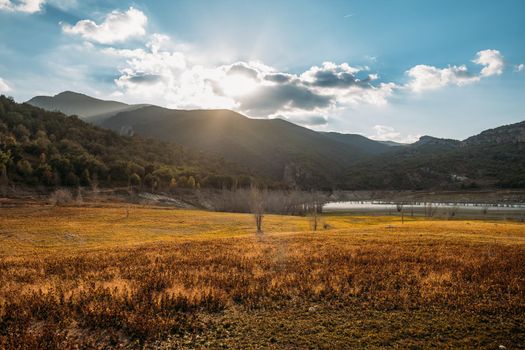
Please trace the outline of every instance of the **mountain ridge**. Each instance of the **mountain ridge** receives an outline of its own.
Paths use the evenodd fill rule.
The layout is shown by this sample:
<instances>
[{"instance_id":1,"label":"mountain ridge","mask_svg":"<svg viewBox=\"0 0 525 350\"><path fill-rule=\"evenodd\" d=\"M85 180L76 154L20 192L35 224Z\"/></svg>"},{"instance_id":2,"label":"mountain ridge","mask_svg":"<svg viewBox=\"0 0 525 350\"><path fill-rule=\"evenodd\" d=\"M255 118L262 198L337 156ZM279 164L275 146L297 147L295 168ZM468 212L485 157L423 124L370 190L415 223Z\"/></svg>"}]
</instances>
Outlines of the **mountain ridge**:
<instances>
[{"instance_id":1,"label":"mountain ridge","mask_svg":"<svg viewBox=\"0 0 525 350\"><path fill-rule=\"evenodd\" d=\"M461 141L425 135L412 144L399 144L388 141L371 140L362 135L315 131L281 119L253 119L228 109L204 110L179 110L150 105L125 105L119 104L118 109L90 122L128 136L136 134L163 141L174 142L190 149L215 155L242 166L252 173L267 177L292 187L315 188L382 189L386 188L407 189L449 188L486 186L525 187L525 121L489 129ZM107 102L84 95L68 92L65 94L97 102Z\"/></svg>"},{"instance_id":2,"label":"mountain ridge","mask_svg":"<svg viewBox=\"0 0 525 350\"><path fill-rule=\"evenodd\" d=\"M371 154L376 154L357 145L338 141L322 133L279 119L251 119L239 113L227 110L173 110L155 106L148 106L131 111L118 113L102 122L101 126L121 133L131 131L138 134L167 141L175 141L183 146L205 152L216 153L233 162L247 165L251 169L278 180L295 178L291 184L313 185L316 181L324 183L334 183L341 172L353 162ZM376 144L386 152L390 147L378 143Z\"/></svg>"},{"instance_id":3,"label":"mountain ridge","mask_svg":"<svg viewBox=\"0 0 525 350\"><path fill-rule=\"evenodd\" d=\"M121 111L130 110L144 106L144 104L134 105L130 105L122 102L110 100L103 100L84 94L67 90L52 96L39 95L32 98L25 102L31 105L37 107L50 111L59 111L67 115L76 115L82 119L93 122L113 115Z\"/></svg>"}]
</instances>

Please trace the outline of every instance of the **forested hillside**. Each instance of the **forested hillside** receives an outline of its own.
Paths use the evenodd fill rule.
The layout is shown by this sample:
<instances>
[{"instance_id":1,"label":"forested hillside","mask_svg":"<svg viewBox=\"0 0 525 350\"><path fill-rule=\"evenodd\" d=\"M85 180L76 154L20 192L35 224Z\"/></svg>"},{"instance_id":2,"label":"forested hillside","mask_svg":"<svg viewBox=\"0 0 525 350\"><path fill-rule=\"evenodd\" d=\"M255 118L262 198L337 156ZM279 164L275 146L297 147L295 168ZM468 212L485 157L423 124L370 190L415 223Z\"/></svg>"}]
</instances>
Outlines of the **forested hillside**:
<instances>
[{"instance_id":1,"label":"forested hillside","mask_svg":"<svg viewBox=\"0 0 525 350\"><path fill-rule=\"evenodd\" d=\"M525 122L500 127L482 132L463 141L422 136L415 144L392 147L359 135L317 132L280 119L252 119L230 110L175 110L154 106L123 106L133 108L99 120L101 127L93 126L73 117L23 104L2 97L0 107L0 167L3 183L50 186L87 186L94 183L111 187L129 185L151 189L208 187L219 188L248 187L255 175L258 181L270 186L307 189L342 189L357 190L380 189L415 190L490 188L525 188ZM65 110L88 111L123 107L116 102L95 99L81 94L66 92L46 99Z\"/></svg>"},{"instance_id":2,"label":"forested hillside","mask_svg":"<svg viewBox=\"0 0 525 350\"><path fill-rule=\"evenodd\" d=\"M47 187L64 186L133 186L139 188L167 190L177 188L213 187L217 188L238 186L245 187L250 185L251 179L242 169L220 158L216 158L186 149L176 144L146 139L137 136L129 137L120 135L84 122L74 116L68 117L58 112L51 112L25 104L19 104L4 96L0 96L0 181L2 185L18 185Z\"/></svg>"},{"instance_id":3,"label":"forested hillside","mask_svg":"<svg viewBox=\"0 0 525 350\"><path fill-rule=\"evenodd\" d=\"M351 168L347 174L343 187L350 189L406 189L415 190L438 189L491 188L525 188L525 121L485 131L464 141L441 139L425 136L413 145L400 148L395 152L379 156L357 164Z\"/></svg>"},{"instance_id":4,"label":"forested hillside","mask_svg":"<svg viewBox=\"0 0 525 350\"><path fill-rule=\"evenodd\" d=\"M251 172L263 175L291 186L306 189L310 188L331 189L337 184L350 166L357 161L382 152L387 152L392 148L359 135L347 135L322 133L279 119L253 119L229 110L176 110L153 106L148 106L131 111L121 112L103 121L100 125L121 133L133 133L166 141L172 141L193 149L216 155L247 167Z\"/></svg>"}]
</instances>

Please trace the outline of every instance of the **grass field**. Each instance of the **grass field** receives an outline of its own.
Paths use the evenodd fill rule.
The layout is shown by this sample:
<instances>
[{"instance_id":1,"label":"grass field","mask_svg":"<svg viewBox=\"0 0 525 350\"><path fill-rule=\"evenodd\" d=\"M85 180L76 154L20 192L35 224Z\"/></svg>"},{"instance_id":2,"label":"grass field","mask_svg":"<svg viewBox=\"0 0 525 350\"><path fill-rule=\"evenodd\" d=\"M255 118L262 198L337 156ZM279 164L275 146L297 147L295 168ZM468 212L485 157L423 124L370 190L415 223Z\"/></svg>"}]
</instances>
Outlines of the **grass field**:
<instances>
[{"instance_id":1,"label":"grass field","mask_svg":"<svg viewBox=\"0 0 525 350\"><path fill-rule=\"evenodd\" d=\"M0 208L0 348L16 349L153 348L293 348L336 349L343 348L474 349L523 348L525 344L525 227L524 223L418 219L401 221L395 217L322 216L324 230L311 232L309 218L269 215L264 218L264 236L257 237L251 215L132 207L90 208L29 206L24 208Z\"/></svg>"}]
</instances>

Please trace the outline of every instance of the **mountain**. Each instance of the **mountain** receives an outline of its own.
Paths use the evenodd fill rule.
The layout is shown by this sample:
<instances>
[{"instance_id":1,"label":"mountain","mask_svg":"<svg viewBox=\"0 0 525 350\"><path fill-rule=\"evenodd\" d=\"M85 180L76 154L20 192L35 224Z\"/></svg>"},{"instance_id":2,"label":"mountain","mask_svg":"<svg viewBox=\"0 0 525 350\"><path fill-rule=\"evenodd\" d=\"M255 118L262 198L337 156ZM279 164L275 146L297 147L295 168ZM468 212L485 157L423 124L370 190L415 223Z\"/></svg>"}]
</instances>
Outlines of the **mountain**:
<instances>
[{"instance_id":1,"label":"mountain","mask_svg":"<svg viewBox=\"0 0 525 350\"><path fill-rule=\"evenodd\" d=\"M485 187L489 188L498 187L512 188L517 187L525 187L525 121L484 131L477 135L468 138L462 141L424 136L412 145L398 149L385 155L380 155L355 164L346 174L343 187L350 189L453 189Z\"/></svg>"},{"instance_id":2,"label":"mountain","mask_svg":"<svg viewBox=\"0 0 525 350\"><path fill-rule=\"evenodd\" d=\"M391 150L389 146L360 135L332 133L321 133L281 120L252 119L229 110L174 110L148 105L127 105L119 102L99 100L85 95L72 92L65 92L52 97L36 97L27 102L49 110L59 110L67 114L77 114L92 123L118 132L123 135L131 135L136 134L164 141L174 142L188 148L216 155L246 168L251 172L296 186L303 187L322 186L333 187L349 165L356 161Z\"/></svg>"},{"instance_id":3,"label":"mountain","mask_svg":"<svg viewBox=\"0 0 525 350\"><path fill-rule=\"evenodd\" d=\"M129 105L121 102L101 100L79 93L69 91L65 91L54 96L37 96L25 102L33 106L42 108L51 111L59 111L67 115L76 115L83 119L93 122L104 119L122 111L131 110L144 106L145 105Z\"/></svg>"},{"instance_id":4,"label":"mountain","mask_svg":"<svg viewBox=\"0 0 525 350\"><path fill-rule=\"evenodd\" d=\"M137 136L129 137L87 123L74 116L68 117L59 112L51 112L26 104L19 104L4 96L0 96L0 190L4 189L7 184L39 187L100 185L106 187L135 186L149 189L168 190L179 187L192 188L200 186L218 188L237 186L250 186L251 179L245 171L223 159L187 149L177 144L145 139ZM255 177L259 181L266 180Z\"/></svg>"},{"instance_id":5,"label":"mountain","mask_svg":"<svg viewBox=\"0 0 525 350\"><path fill-rule=\"evenodd\" d=\"M101 126L126 134L134 133L159 140L175 142L189 148L220 156L230 161L247 167L250 172L301 187L322 187L331 188L337 184L339 178L350 165L369 156L389 151L390 147L358 135L346 135L334 133L320 133L291 123L281 119L253 119L229 110L175 110L152 106L148 106L131 111L121 112L101 122Z\"/></svg>"},{"instance_id":6,"label":"mountain","mask_svg":"<svg viewBox=\"0 0 525 350\"><path fill-rule=\"evenodd\" d=\"M497 127L498 128L490 129L486 130L477 135L470 137L463 141L466 145L494 144L516 143L517 144L525 142L525 121L519 123Z\"/></svg>"},{"instance_id":7,"label":"mountain","mask_svg":"<svg viewBox=\"0 0 525 350\"><path fill-rule=\"evenodd\" d=\"M36 104L51 100L44 108L89 116L92 123L126 136L137 135L180 145L193 152L201 152L211 157L232 163L249 174L290 186L304 188L379 189L450 189L484 187L525 187L525 122L490 129L462 141L423 135L417 142L409 145L369 139L361 135L330 132L317 132L280 119L253 119L229 110L176 110L148 105L127 105L119 102L98 100L85 95L69 92L65 92L51 98L36 97L29 102Z\"/></svg>"}]
</instances>

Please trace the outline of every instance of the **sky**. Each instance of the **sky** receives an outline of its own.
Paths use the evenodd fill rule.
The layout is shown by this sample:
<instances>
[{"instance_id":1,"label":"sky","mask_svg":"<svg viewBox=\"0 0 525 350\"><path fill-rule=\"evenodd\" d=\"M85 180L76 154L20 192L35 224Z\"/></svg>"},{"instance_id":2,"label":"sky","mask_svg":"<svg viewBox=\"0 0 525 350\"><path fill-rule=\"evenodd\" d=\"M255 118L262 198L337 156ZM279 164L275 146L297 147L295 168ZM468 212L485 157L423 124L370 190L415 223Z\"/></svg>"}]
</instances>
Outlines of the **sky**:
<instances>
[{"instance_id":1,"label":"sky","mask_svg":"<svg viewBox=\"0 0 525 350\"><path fill-rule=\"evenodd\" d=\"M228 108L254 118L281 118L317 130L360 134L379 140L413 142L423 135L462 139L486 129L525 120L525 1L391 0L336 1L280 0L253 1L239 0L132 1L56 0L0 0L0 93L25 101L36 95L54 95L67 89L100 98L133 103L149 103L177 109Z\"/></svg>"}]
</instances>

